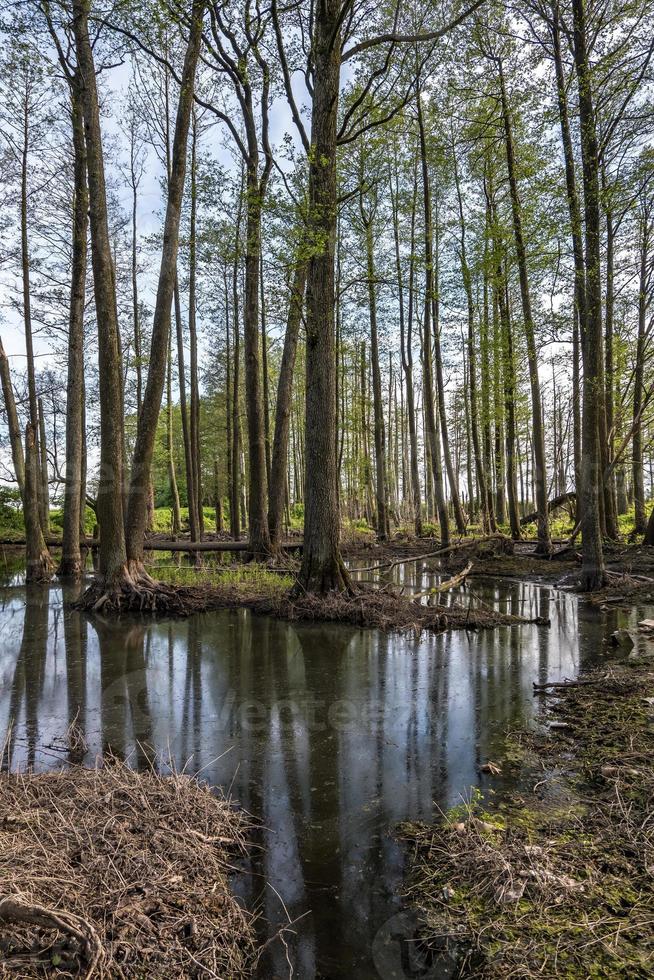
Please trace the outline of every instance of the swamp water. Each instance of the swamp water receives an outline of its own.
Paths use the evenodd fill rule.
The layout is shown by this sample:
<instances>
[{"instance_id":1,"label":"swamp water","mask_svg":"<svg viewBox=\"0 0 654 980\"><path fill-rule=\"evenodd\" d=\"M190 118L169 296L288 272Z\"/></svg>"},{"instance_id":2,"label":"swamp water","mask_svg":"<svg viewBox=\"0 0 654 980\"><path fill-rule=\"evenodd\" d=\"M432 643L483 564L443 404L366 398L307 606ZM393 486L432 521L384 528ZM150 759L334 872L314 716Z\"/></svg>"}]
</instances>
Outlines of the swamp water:
<instances>
[{"instance_id":1,"label":"swamp water","mask_svg":"<svg viewBox=\"0 0 654 980\"><path fill-rule=\"evenodd\" d=\"M424 963L415 944L415 918L402 910L403 849L392 835L398 821L429 819L470 795L475 787L500 794L513 788L509 779L480 775L480 764L502 758L505 732L530 723L537 709L531 683L574 677L580 669L611 656L606 641L615 628L633 625L652 610L599 612L552 587L518 582L473 580L459 592L459 601L484 601L508 612L551 617L550 628L527 625L477 634L461 632L417 638L366 631L337 624L289 624L241 611L212 613L178 622L94 621L70 610L65 603L75 594L58 586L25 588L19 574L7 574L0 590L0 739L12 727L5 759L13 767L58 767L69 758L66 731L75 720L87 739L86 765L107 749L145 766L152 753L225 789L257 820L251 862L239 868L233 884L248 906L260 912L263 939L269 938L259 976L333 980L392 980L445 978L454 975L450 958ZM397 570L409 592L429 587L430 578L411 564ZM281 938L272 938L291 920Z\"/></svg>"}]
</instances>

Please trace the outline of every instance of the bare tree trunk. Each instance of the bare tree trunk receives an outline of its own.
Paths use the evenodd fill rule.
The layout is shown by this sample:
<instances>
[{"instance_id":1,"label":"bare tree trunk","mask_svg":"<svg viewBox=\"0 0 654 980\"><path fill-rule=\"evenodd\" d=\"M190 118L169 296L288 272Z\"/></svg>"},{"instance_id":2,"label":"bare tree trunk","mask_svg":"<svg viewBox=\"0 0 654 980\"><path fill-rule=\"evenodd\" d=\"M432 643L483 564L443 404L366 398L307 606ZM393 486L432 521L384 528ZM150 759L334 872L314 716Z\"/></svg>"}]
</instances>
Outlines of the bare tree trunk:
<instances>
[{"instance_id":1,"label":"bare tree trunk","mask_svg":"<svg viewBox=\"0 0 654 980\"><path fill-rule=\"evenodd\" d=\"M40 467L39 497L41 517L41 524L44 535L49 534L50 530L49 501L49 479L46 438L45 419L42 397L38 397L38 408L39 435L38 444Z\"/></svg>"},{"instance_id":2,"label":"bare tree trunk","mask_svg":"<svg viewBox=\"0 0 654 980\"><path fill-rule=\"evenodd\" d=\"M488 509L489 498L482 452L482 447L479 435L479 408L478 403L476 341L474 323L474 304L471 274L467 259L466 234L462 195L457 162L455 157L455 182L458 204L460 232L460 243L459 254L462 276L467 303L467 317L468 381L467 388L469 395L469 422L475 472L477 483L477 492L481 509L482 523L490 530L490 515Z\"/></svg>"},{"instance_id":3,"label":"bare tree trunk","mask_svg":"<svg viewBox=\"0 0 654 980\"><path fill-rule=\"evenodd\" d=\"M570 127L566 84L561 47L561 28L559 4L555 1L551 29L557 88L557 98L564 156L567 195L570 218L575 275L575 311L573 319L573 440L576 499L576 515L578 521L581 513L581 419L579 330L585 331L587 315L586 298L586 277L583 248L583 223L575 170L575 160Z\"/></svg>"},{"instance_id":4,"label":"bare tree trunk","mask_svg":"<svg viewBox=\"0 0 654 980\"><path fill-rule=\"evenodd\" d=\"M263 404L266 474L269 498L270 499L271 459L270 426L270 394L268 360L268 343L266 319L263 256L260 262L260 293L261 315L261 338L262 360ZM270 519L268 515L268 522L270 527Z\"/></svg>"},{"instance_id":5,"label":"bare tree trunk","mask_svg":"<svg viewBox=\"0 0 654 980\"><path fill-rule=\"evenodd\" d=\"M334 322L334 258L337 212L336 151L342 35L341 0L325 0L316 8L313 44L314 86L309 164L309 207L312 254L309 262L307 286L306 420L305 517L303 560L298 585L301 591L324 592L332 589L349 590L352 586L339 549L340 526L337 487Z\"/></svg>"},{"instance_id":6,"label":"bare tree trunk","mask_svg":"<svg viewBox=\"0 0 654 980\"><path fill-rule=\"evenodd\" d=\"M188 314L190 355L189 360L190 404L190 422L189 429L191 453L190 459L193 470L193 505L198 531L198 536L201 541L205 524L203 519L200 440L200 408L197 347L196 300L197 249L196 236L197 214L197 183L196 179L197 163L197 125L194 112L192 115L191 159L190 182L190 228L189 251L189 310ZM192 501L189 497L189 509Z\"/></svg>"},{"instance_id":7,"label":"bare tree trunk","mask_svg":"<svg viewBox=\"0 0 654 980\"><path fill-rule=\"evenodd\" d=\"M517 539L521 538L516 467L516 385L512 330L507 292L508 288L503 275L500 259L498 263L498 301L504 353L503 371L504 385L504 402L506 422L505 429L506 479L509 520L512 538Z\"/></svg>"},{"instance_id":8,"label":"bare tree trunk","mask_svg":"<svg viewBox=\"0 0 654 980\"><path fill-rule=\"evenodd\" d=\"M374 429L376 478L375 482L376 502L376 528L378 540L385 541L390 537L390 525L388 511L387 486L386 437L383 413L383 405L377 323L376 289L374 261L372 216L365 213L361 196L360 201L360 211L365 233L367 281L370 330L370 351L372 376Z\"/></svg>"},{"instance_id":9,"label":"bare tree trunk","mask_svg":"<svg viewBox=\"0 0 654 980\"><path fill-rule=\"evenodd\" d=\"M51 577L54 569L44 538L40 521L37 492L37 487L39 480L39 461L33 424L27 423L25 441L25 503L24 514L26 538L26 582L48 581Z\"/></svg>"},{"instance_id":10,"label":"bare tree trunk","mask_svg":"<svg viewBox=\"0 0 654 980\"><path fill-rule=\"evenodd\" d=\"M219 471L219 462L217 458L214 461L214 497L215 519L216 534L222 534L223 530L223 523L222 506L220 490Z\"/></svg>"},{"instance_id":11,"label":"bare tree trunk","mask_svg":"<svg viewBox=\"0 0 654 980\"><path fill-rule=\"evenodd\" d=\"M97 500L97 508L101 535L99 557L99 570L102 588L114 588L127 576L125 534L123 516L123 417L121 363L115 289L108 221L103 155L94 60L88 30L89 0L73 0L73 21L78 68L82 81L82 97L86 144L94 289L97 315L100 404L100 478Z\"/></svg>"},{"instance_id":12,"label":"bare tree trunk","mask_svg":"<svg viewBox=\"0 0 654 980\"><path fill-rule=\"evenodd\" d=\"M9 434L14 472L22 500L25 501L25 465L23 445L13 389L8 359L0 339L0 377L7 416Z\"/></svg>"},{"instance_id":13,"label":"bare tree trunk","mask_svg":"<svg viewBox=\"0 0 654 980\"><path fill-rule=\"evenodd\" d=\"M450 490L450 494L457 532L461 534L465 533L466 527L466 521L460 501L458 482L458 476L453 466L449 438L449 425L446 411L442 353L440 339L440 264L439 260L440 236L438 220L438 213L436 212L434 243L434 288L433 311L434 360L438 407L440 421L443 453Z\"/></svg>"},{"instance_id":14,"label":"bare tree trunk","mask_svg":"<svg viewBox=\"0 0 654 980\"><path fill-rule=\"evenodd\" d=\"M634 377L633 412L634 430L632 440L632 472L635 518L635 534L644 534L646 530L645 498L643 464L643 436L640 421L643 405L646 337L647 288L649 249L649 226L646 219L641 221L639 250L640 256L638 310L638 325Z\"/></svg>"},{"instance_id":15,"label":"bare tree trunk","mask_svg":"<svg viewBox=\"0 0 654 980\"><path fill-rule=\"evenodd\" d=\"M171 309L176 278L179 226L186 165L186 149L193 98L195 74L200 49L204 0L196 0L194 4L188 42L184 62L173 145L171 174L168 183L161 263L154 314L148 375L133 456L126 529L128 554L131 562L142 564L147 511L147 492L150 479L153 452L165 380L169 338L171 327Z\"/></svg>"},{"instance_id":16,"label":"bare tree trunk","mask_svg":"<svg viewBox=\"0 0 654 980\"><path fill-rule=\"evenodd\" d=\"M614 410L613 387L614 383L613 354L613 339L615 234L612 207L608 198L608 191L604 187L607 202L605 206L606 218L606 272L605 329L604 338L605 348L603 398L603 408L600 420L601 471L609 474L603 483L605 526L607 537L616 540L619 536L615 492L614 470L611 466L613 458L614 423Z\"/></svg>"},{"instance_id":17,"label":"bare tree trunk","mask_svg":"<svg viewBox=\"0 0 654 980\"><path fill-rule=\"evenodd\" d=\"M167 377L166 431L167 447L167 458L170 494L172 503L171 507L172 513L171 530L174 538L179 535L181 528L180 504L175 465L173 438L173 412L172 389L172 333L169 337L168 352Z\"/></svg>"},{"instance_id":18,"label":"bare tree trunk","mask_svg":"<svg viewBox=\"0 0 654 980\"><path fill-rule=\"evenodd\" d=\"M599 497L601 483L598 410L600 403L601 362L602 346L601 245L599 173L599 158L588 52L584 0L573 0L574 36L574 55L578 83L585 214L585 259L587 316L581 331L581 344L584 372L583 382L582 475L581 493L582 551L581 587L591 591L602 586L606 578L601 537Z\"/></svg>"},{"instance_id":19,"label":"bare tree trunk","mask_svg":"<svg viewBox=\"0 0 654 980\"><path fill-rule=\"evenodd\" d=\"M21 247L21 259L23 302L23 316L25 336L27 368L29 416L34 432L36 455L40 458L39 445L39 430L38 407L36 386L31 307L30 265L28 235L28 159L30 135L29 100L26 92L23 107L23 138L21 150L21 184L20 207ZM43 530L46 531L46 503L43 499L42 480L40 476L33 487L37 503Z\"/></svg>"},{"instance_id":20,"label":"bare tree trunk","mask_svg":"<svg viewBox=\"0 0 654 980\"><path fill-rule=\"evenodd\" d=\"M293 380L306 283L307 265L305 258L300 252L295 260L284 342L277 392L274 431L269 488L268 517L272 548L276 548L280 544L286 484L286 468L288 452L289 427L292 399Z\"/></svg>"},{"instance_id":21,"label":"bare tree trunk","mask_svg":"<svg viewBox=\"0 0 654 980\"><path fill-rule=\"evenodd\" d=\"M259 267L261 252L261 213L262 207L258 173L258 157L251 146L247 169L246 210L245 297L243 317L244 333L245 393L249 456L248 527L248 536L252 555L255 559L265 557L272 551L268 525L265 441L265 433L261 378L259 317Z\"/></svg>"},{"instance_id":22,"label":"bare tree trunk","mask_svg":"<svg viewBox=\"0 0 654 980\"><path fill-rule=\"evenodd\" d=\"M84 319L87 253L88 211L89 206L86 167L86 151L84 139L84 122L79 79L76 77L71 85L71 107L74 160L74 192L71 281L69 316L67 396L66 419L66 478L64 494L62 555L58 571L59 576L80 576L83 567L80 546L80 529L83 517L82 468L83 445L85 436L83 424L84 372Z\"/></svg>"},{"instance_id":23,"label":"bare tree trunk","mask_svg":"<svg viewBox=\"0 0 654 980\"><path fill-rule=\"evenodd\" d=\"M404 299L400 253L398 199L397 191L393 202L393 217L395 248L395 257L398 286L401 353L403 371L406 382L407 416L409 439L411 496L413 504L413 516L415 533L417 537L423 536L422 513L416 422L415 396L413 382L413 358L412 345L414 289L415 226L417 191L417 175L414 170L411 219L410 266L409 270L407 323L405 328Z\"/></svg>"},{"instance_id":24,"label":"bare tree trunk","mask_svg":"<svg viewBox=\"0 0 654 980\"><path fill-rule=\"evenodd\" d=\"M433 235L430 181L421 97L418 93L417 106L422 171L425 233L424 239L425 261L425 296L423 334L423 365L424 387L423 395L425 415L426 434L429 445L431 460L431 467L439 521L441 542L444 547L449 546L449 522L444 489L440 440L436 422L432 361L432 336L431 325L434 297L433 260Z\"/></svg>"},{"instance_id":25,"label":"bare tree trunk","mask_svg":"<svg viewBox=\"0 0 654 980\"><path fill-rule=\"evenodd\" d=\"M536 503L536 509L539 513L538 528L538 552L548 554L551 549L547 502L547 475L540 385L526 256L522 225L522 214L516 174L513 132L501 59L498 64L507 165L512 209L515 242L518 266L531 391L535 472L534 476Z\"/></svg>"},{"instance_id":26,"label":"bare tree trunk","mask_svg":"<svg viewBox=\"0 0 654 980\"><path fill-rule=\"evenodd\" d=\"M185 363L183 329L178 280L176 275L174 291L174 302L178 366L178 380L184 454L190 537L191 541L199 541L199 532L196 508L196 499L194 477L193 455L190 432Z\"/></svg>"},{"instance_id":27,"label":"bare tree trunk","mask_svg":"<svg viewBox=\"0 0 654 980\"><path fill-rule=\"evenodd\" d=\"M240 458L241 454L240 421L240 342L238 281L240 225L241 215L241 203L239 197L239 206L236 230L236 245L233 266L233 362L232 421L232 445L233 477L230 508L232 537L237 541L240 537L241 522L240 517L241 496L240 487Z\"/></svg>"}]
</instances>

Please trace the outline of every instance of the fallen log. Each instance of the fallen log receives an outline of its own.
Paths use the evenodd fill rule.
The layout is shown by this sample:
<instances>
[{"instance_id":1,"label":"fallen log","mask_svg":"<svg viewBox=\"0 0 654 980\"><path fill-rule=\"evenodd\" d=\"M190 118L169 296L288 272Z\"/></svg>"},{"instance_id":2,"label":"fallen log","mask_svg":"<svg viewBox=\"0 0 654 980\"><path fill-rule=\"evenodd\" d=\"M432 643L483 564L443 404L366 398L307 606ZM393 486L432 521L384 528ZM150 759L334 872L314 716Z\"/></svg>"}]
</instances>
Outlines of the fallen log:
<instances>
[{"instance_id":1,"label":"fallen log","mask_svg":"<svg viewBox=\"0 0 654 980\"><path fill-rule=\"evenodd\" d=\"M213 541L191 542L187 540L181 540L151 539L144 542L144 549L148 551L181 552L247 552L251 549L248 541ZM303 549L303 541L283 542L279 547L284 551L298 551ZM99 547L99 541L94 538L85 538L80 540L80 547L94 549ZM24 547L26 543L24 539L0 539L0 545ZM57 548L62 546L62 540L58 538L49 538L45 541L49 547Z\"/></svg>"},{"instance_id":2,"label":"fallen log","mask_svg":"<svg viewBox=\"0 0 654 980\"><path fill-rule=\"evenodd\" d=\"M549 513L563 506L567 503L576 500L576 493L573 491L559 495L548 502L547 509ZM538 520L538 512L536 511L528 514L521 518L520 523L521 527L529 524L534 523Z\"/></svg>"}]
</instances>

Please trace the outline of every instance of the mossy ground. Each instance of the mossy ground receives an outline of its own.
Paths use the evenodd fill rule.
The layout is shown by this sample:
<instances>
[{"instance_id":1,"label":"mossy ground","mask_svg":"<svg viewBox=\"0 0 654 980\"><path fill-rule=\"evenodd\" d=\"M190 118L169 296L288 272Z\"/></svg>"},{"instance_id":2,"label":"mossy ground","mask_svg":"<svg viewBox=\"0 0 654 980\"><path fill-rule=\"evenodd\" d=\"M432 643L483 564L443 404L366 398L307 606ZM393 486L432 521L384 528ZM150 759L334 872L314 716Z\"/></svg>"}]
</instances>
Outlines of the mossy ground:
<instances>
[{"instance_id":1,"label":"mossy ground","mask_svg":"<svg viewBox=\"0 0 654 980\"><path fill-rule=\"evenodd\" d=\"M537 692L550 703L546 717L562 726L540 734L520 733L508 738L503 768L522 767L521 782L529 788L512 798L489 806L477 795L445 815L437 825L404 827L401 831L414 848L408 890L409 900L424 913L426 938L442 945L443 936L454 937L461 952L457 976L501 979L530 977L605 980L654 976L654 717L651 699L654 695L654 670L651 663L633 662L585 677L580 685Z\"/></svg>"}]
</instances>

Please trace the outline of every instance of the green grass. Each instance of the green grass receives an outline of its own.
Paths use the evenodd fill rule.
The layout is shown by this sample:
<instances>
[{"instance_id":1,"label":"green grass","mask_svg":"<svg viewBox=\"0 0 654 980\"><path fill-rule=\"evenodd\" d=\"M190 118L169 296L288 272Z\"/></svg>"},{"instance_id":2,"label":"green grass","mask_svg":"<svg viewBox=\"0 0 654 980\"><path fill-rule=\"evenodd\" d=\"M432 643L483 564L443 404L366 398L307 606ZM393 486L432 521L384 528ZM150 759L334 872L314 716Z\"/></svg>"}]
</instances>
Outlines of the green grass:
<instances>
[{"instance_id":1,"label":"green grass","mask_svg":"<svg viewBox=\"0 0 654 980\"><path fill-rule=\"evenodd\" d=\"M283 593L292 587L294 580L291 575L273 571L262 565L250 563L234 567L224 568L213 562L196 567L185 563L171 564L169 559L148 565L148 570L152 576L158 580L174 586L205 586L231 588L245 593L260 592L267 595Z\"/></svg>"}]
</instances>

